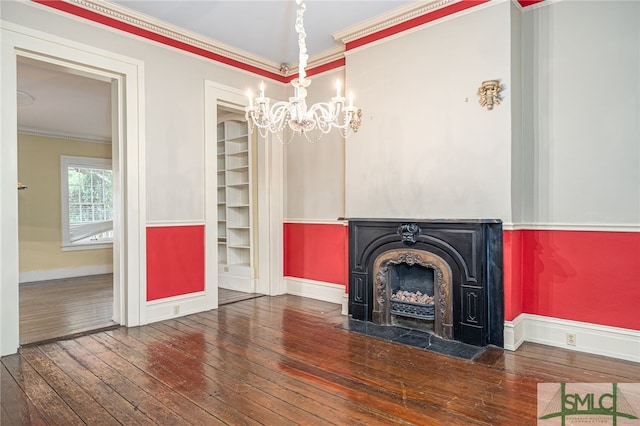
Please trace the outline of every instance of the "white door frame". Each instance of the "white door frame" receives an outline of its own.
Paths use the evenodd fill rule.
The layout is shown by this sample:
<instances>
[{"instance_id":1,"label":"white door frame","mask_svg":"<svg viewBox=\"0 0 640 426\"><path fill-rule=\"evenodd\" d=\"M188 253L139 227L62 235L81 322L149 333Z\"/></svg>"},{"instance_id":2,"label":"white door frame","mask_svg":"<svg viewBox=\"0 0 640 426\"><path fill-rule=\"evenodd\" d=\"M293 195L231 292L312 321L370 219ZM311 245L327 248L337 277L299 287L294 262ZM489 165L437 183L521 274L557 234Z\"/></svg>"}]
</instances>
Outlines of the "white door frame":
<instances>
[{"instance_id":1,"label":"white door frame","mask_svg":"<svg viewBox=\"0 0 640 426\"><path fill-rule=\"evenodd\" d=\"M257 254L258 264L253 266L257 269L255 291L267 295L285 294L282 263L283 219L283 169L284 147L279 143L272 143L274 138L258 139L257 166L257 211ZM205 245L205 289L210 310L218 307L217 193L217 128L218 118L217 109L218 105L233 106L241 109L248 105L248 98L241 90L209 81L205 81Z\"/></svg>"},{"instance_id":2,"label":"white door frame","mask_svg":"<svg viewBox=\"0 0 640 426\"><path fill-rule=\"evenodd\" d=\"M114 246L114 280L117 284L119 306L113 311L116 321L127 326L135 326L145 322L146 314L146 256L145 221L146 217L144 151L144 105L143 62L14 24L3 22L0 31L2 72L0 83L0 100L2 107L0 124L0 248L0 355L15 353L19 346L18 202L16 186L17 178L17 107L16 103L17 79L17 60L19 56L28 56L46 62L62 64L77 71L111 79L115 91L114 96L118 101L114 108L117 113L117 133L113 135L113 141L117 146L114 150L114 171L120 175L121 205L114 207L114 230L119 229Z\"/></svg>"}]
</instances>

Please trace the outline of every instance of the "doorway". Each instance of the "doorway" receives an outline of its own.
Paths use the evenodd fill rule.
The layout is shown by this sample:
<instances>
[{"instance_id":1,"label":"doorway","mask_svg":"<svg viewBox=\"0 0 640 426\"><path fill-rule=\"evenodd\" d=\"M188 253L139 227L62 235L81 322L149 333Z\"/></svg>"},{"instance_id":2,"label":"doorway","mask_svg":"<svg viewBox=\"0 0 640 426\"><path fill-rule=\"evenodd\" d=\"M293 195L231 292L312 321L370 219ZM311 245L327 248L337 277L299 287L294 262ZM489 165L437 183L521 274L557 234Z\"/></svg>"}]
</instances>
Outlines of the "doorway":
<instances>
[{"instance_id":1,"label":"doorway","mask_svg":"<svg viewBox=\"0 0 640 426\"><path fill-rule=\"evenodd\" d=\"M26 58L62 68L71 73L110 82L111 99L113 170L118 179L114 182L114 191L120 191L120 205L114 206L113 283L113 321L126 326L135 326L146 322L146 270L144 153L144 116L142 112L144 101L144 65L142 61L59 38L52 40L42 38L37 31L23 27L8 29L3 27L0 31L3 41L1 52L3 65L0 89L3 111L0 121L0 185L3 189L0 198L3 213L0 217L0 249L2 256L0 267L0 356L15 353L19 346L19 292L18 197L15 186L18 179L17 107L16 102L18 61Z\"/></svg>"},{"instance_id":2,"label":"doorway","mask_svg":"<svg viewBox=\"0 0 640 426\"><path fill-rule=\"evenodd\" d=\"M216 142L217 162L217 202L218 300L219 306L261 296L256 291L256 227L257 197L255 152L256 152L256 134L251 132L242 110L229 105L218 103L217 108L217 138Z\"/></svg>"},{"instance_id":3,"label":"doorway","mask_svg":"<svg viewBox=\"0 0 640 426\"><path fill-rule=\"evenodd\" d=\"M242 191L239 186L228 199L225 192L224 202L236 207L225 213L226 207L218 196L205 196L205 286L210 308L217 308L220 296L218 288L242 292L237 296L245 298L245 293L276 295L285 293L282 277L282 254L283 188L283 155L284 149L282 144L272 145L270 138L260 140L255 133L250 139L254 147L251 162L254 166L252 171L254 187L250 191L255 202L250 222L237 222L247 217L242 214ZM227 118L227 113L244 118L243 110L248 104L248 98L241 90L209 81L205 81L205 182L205 194L215 194L223 191L219 175L224 172L226 188L226 167L221 159L226 154L221 151L219 142L227 139L218 125ZM227 212L236 223L233 238L229 232L224 236L221 230L221 222L226 220ZM243 253L247 253L246 245L247 223L251 223L249 241L254 245L249 251L254 253L249 256L250 262L243 262ZM233 142L238 157L244 157L242 146L245 142ZM230 179L237 179L238 185L243 185L242 171L238 170ZM241 140L249 137L248 132L242 131L237 134ZM221 275L226 275L226 283L221 283Z\"/></svg>"},{"instance_id":4,"label":"doorway","mask_svg":"<svg viewBox=\"0 0 640 426\"><path fill-rule=\"evenodd\" d=\"M120 191L112 184L121 178L113 173L112 155L119 150L112 145L113 121L111 103L112 79L71 71L63 66L25 57L18 57L17 65L18 189L18 211L20 346L118 326L114 319L114 305L120 303L114 297L113 261L114 245L113 206L120 204Z\"/></svg>"}]
</instances>

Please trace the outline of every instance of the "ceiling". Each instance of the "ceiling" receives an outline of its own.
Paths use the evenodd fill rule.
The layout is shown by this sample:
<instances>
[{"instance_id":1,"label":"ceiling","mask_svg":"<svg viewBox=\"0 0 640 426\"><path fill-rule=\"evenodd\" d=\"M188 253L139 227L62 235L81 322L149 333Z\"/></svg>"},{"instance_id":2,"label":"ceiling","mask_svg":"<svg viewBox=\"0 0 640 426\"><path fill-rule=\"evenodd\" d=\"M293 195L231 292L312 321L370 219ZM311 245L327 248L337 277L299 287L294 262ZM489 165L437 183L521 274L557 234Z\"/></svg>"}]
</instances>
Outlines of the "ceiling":
<instances>
[{"instance_id":1,"label":"ceiling","mask_svg":"<svg viewBox=\"0 0 640 426\"><path fill-rule=\"evenodd\" d=\"M194 34L230 48L278 64L286 63L296 65L298 61L297 37L294 26L297 6L294 0L117 0L103 3L115 5L125 12L179 32ZM18 107L18 126L22 131L73 136L91 140L110 140L111 134L110 111L110 83L71 73L67 70L32 61L26 61L18 63L18 90L34 98L32 104ZM304 26L307 34L306 43L311 60L315 56L340 46L333 38L332 34L411 3L421 3L416 1L394 0L307 0L304 16ZM18 95L19 101L25 101L25 96Z\"/></svg>"},{"instance_id":2,"label":"ceiling","mask_svg":"<svg viewBox=\"0 0 640 426\"><path fill-rule=\"evenodd\" d=\"M17 110L18 126L21 132L77 138L101 142L111 141L111 120L110 83L70 72L66 69L32 60L20 60L17 65L18 106Z\"/></svg>"},{"instance_id":3,"label":"ceiling","mask_svg":"<svg viewBox=\"0 0 640 426\"><path fill-rule=\"evenodd\" d=\"M112 2L168 23L279 64L296 64L298 60L298 41L294 26L297 6L294 0L133 0L116 0ZM402 0L305 0L306 10L303 16L304 26L307 36L305 40L310 58L341 44L333 40L332 34L405 5L411 1Z\"/></svg>"}]
</instances>

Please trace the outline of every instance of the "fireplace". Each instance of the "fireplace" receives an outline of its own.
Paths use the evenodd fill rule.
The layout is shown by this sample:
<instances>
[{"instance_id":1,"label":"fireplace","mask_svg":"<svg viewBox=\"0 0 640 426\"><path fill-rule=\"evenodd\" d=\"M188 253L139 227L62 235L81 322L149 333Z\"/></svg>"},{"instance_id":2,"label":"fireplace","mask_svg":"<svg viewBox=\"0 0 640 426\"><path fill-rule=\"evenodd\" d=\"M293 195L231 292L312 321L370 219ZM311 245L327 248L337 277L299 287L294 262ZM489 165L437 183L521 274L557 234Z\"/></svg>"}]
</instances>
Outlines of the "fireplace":
<instances>
[{"instance_id":1,"label":"fireplace","mask_svg":"<svg viewBox=\"0 0 640 426\"><path fill-rule=\"evenodd\" d=\"M455 340L477 346L495 345L503 347L503 339L502 228L500 220L455 220L349 219L349 312L353 319L384 325L426 330L444 339Z\"/></svg>"}]
</instances>

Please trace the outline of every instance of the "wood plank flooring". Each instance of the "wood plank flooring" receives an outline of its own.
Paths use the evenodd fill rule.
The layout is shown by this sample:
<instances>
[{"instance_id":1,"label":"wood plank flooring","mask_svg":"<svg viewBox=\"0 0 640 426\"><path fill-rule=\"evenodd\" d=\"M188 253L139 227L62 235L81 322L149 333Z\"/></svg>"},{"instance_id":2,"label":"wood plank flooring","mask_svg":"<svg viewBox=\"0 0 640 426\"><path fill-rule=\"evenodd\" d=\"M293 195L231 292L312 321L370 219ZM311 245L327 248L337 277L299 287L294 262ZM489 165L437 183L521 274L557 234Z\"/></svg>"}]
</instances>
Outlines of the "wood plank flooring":
<instances>
[{"instance_id":1,"label":"wood plank flooring","mask_svg":"<svg viewBox=\"0 0 640 426\"><path fill-rule=\"evenodd\" d=\"M640 364L526 343L516 353L492 348L475 361L465 361L345 331L336 326L345 320L338 305L288 295L256 298L225 305L213 311L134 328L120 328L63 341L27 347L1 360L0 423L4 425L148 424L313 425L536 425L536 385L540 382L640 382Z\"/></svg>"},{"instance_id":2,"label":"wood plank flooring","mask_svg":"<svg viewBox=\"0 0 640 426\"><path fill-rule=\"evenodd\" d=\"M264 296L257 293L249 293L232 290L228 289L218 288L218 305L221 306L228 304L235 303L241 301Z\"/></svg>"},{"instance_id":3,"label":"wood plank flooring","mask_svg":"<svg viewBox=\"0 0 640 426\"><path fill-rule=\"evenodd\" d=\"M19 296L20 306L20 345L26 345L79 335L99 330L112 328L118 325L113 320L113 274L104 274L21 284ZM255 293L247 293L219 288L219 305L224 305L261 296Z\"/></svg>"},{"instance_id":4,"label":"wood plank flooring","mask_svg":"<svg viewBox=\"0 0 640 426\"><path fill-rule=\"evenodd\" d=\"M113 315L113 274L108 274L97 275L20 284L19 294L20 324L20 344L24 345L88 332L94 330L112 327L117 324L112 321Z\"/></svg>"}]
</instances>

